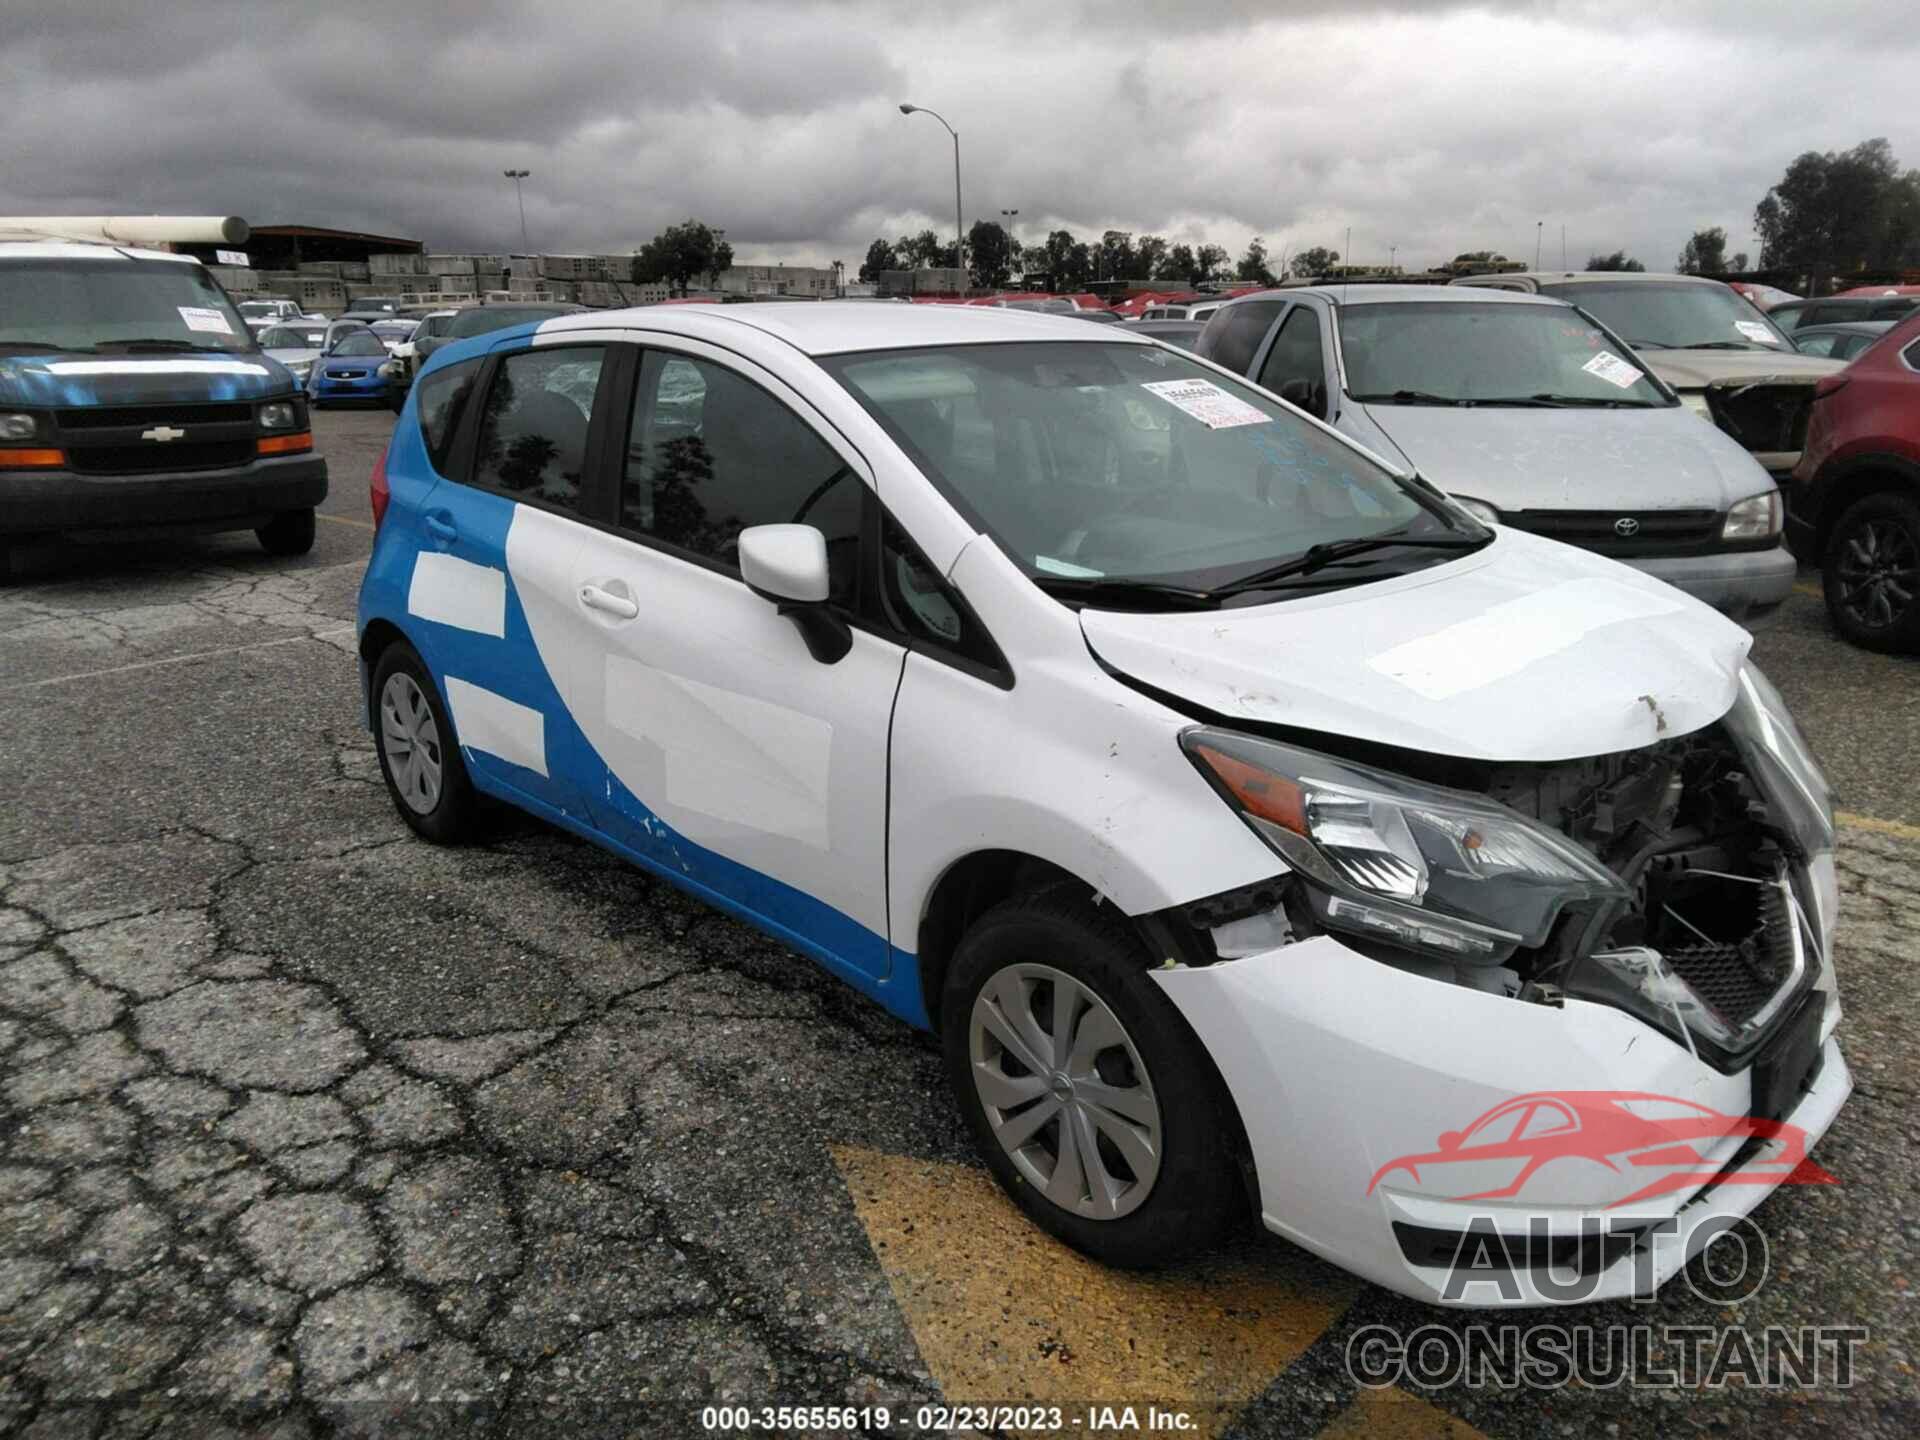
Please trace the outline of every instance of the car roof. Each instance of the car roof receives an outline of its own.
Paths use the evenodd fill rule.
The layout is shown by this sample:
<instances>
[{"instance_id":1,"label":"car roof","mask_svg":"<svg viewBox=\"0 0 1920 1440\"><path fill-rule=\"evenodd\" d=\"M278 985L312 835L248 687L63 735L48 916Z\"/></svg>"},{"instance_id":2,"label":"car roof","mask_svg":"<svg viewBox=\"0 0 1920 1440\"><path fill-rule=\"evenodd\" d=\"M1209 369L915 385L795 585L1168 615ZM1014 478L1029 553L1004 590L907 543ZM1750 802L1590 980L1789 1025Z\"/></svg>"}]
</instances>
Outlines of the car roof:
<instances>
[{"instance_id":1,"label":"car roof","mask_svg":"<svg viewBox=\"0 0 1920 1440\"><path fill-rule=\"evenodd\" d=\"M1250 300L1270 301L1308 295L1322 298L1333 304L1356 307L1388 303L1417 303L1456 304L1465 302L1567 307L1568 301L1534 293L1462 287L1409 284L1371 284L1348 286L1335 284L1283 287L1238 297L1226 303L1237 305Z\"/></svg>"},{"instance_id":2,"label":"car roof","mask_svg":"<svg viewBox=\"0 0 1920 1440\"><path fill-rule=\"evenodd\" d=\"M48 241L8 241L0 238L0 259L90 259L169 260L189 264L200 264L195 256L100 243Z\"/></svg>"},{"instance_id":3,"label":"car roof","mask_svg":"<svg viewBox=\"0 0 1920 1440\"><path fill-rule=\"evenodd\" d=\"M1700 284L1726 288L1722 282L1707 277L1670 272L1618 271L1569 271L1538 271L1504 272L1482 276L1461 277L1451 282L1451 287L1470 288L1478 284L1504 280L1531 280L1540 284L1570 284L1622 282L1635 283L1655 282Z\"/></svg>"},{"instance_id":4,"label":"car roof","mask_svg":"<svg viewBox=\"0 0 1920 1440\"><path fill-rule=\"evenodd\" d=\"M755 330L813 356L858 351L1014 341L1076 341L1082 343L1150 343L1125 333L1129 327L1108 324L1096 330L1072 316L989 306L939 305L894 306L832 301L785 305L695 305L639 308L569 314L540 324L541 333L632 328L711 338L731 324Z\"/></svg>"}]
</instances>

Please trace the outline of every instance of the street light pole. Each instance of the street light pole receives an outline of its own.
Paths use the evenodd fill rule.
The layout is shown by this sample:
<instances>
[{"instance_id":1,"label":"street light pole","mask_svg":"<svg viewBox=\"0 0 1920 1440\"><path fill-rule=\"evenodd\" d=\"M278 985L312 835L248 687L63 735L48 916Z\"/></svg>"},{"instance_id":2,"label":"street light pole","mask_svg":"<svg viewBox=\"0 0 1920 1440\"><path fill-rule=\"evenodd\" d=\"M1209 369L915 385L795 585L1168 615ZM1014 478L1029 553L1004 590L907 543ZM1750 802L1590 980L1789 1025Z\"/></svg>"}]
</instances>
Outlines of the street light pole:
<instances>
[{"instance_id":1,"label":"street light pole","mask_svg":"<svg viewBox=\"0 0 1920 1440\"><path fill-rule=\"evenodd\" d=\"M953 139L955 178L956 243L956 260L958 268L962 271L962 289L965 290L965 275L964 230L962 217L960 149L957 131L936 112L908 103L901 103L898 108L903 115L926 113L940 122L949 132Z\"/></svg>"},{"instance_id":2,"label":"street light pole","mask_svg":"<svg viewBox=\"0 0 1920 1440\"><path fill-rule=\"evenodd\" d=\"M509 169L503 171L504 177L514 180L518 204L524 254L531 254L527 231L521 182L531 174L530 169Z\"/></svg>"},{"instance_id":3,"label":"street light pole","mask_svg":"<svg viewBox=\"0 0 1920 1440\"><path fill-rule=\"evenodd\" d=\"M1536 222L1536 254L1534 270L1539 272L1541 261L1541 248L1544 220Z\"/></svg>"}]
</instances>

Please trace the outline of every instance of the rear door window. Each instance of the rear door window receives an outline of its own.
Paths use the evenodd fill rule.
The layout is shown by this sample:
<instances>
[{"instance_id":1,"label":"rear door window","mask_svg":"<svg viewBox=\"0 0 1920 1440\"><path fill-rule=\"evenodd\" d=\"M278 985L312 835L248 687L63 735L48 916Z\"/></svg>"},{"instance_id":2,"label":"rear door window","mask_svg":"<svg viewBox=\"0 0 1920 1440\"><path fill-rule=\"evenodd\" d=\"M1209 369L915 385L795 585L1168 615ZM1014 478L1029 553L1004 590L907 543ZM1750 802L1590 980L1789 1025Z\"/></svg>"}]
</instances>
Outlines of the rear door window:
<instances>
[{"instance_id":1,"label":"rear door window","mask_svg":"<svg viewBox=\"0 0 1920 1440\"><path fill-rule=\"evenodd\" d=\"M1284 383L1296 379L1305 381L1314 397L1323 396L1326 370L1323 344L1318 315L1306 306L1296 305L1286 318L1260 371L1258 382L1262 387L1277 394Z\"/></svg>"},{"instance_id":2,"label":"rear door window","mask_svg":"<svg viewBox=\"0 0 1920 1440\"><path fill-rule=\"evenodd\" d=\"M1208 320L1202 336L1200 353L1208 359L1241 375L1246 375L1268 329L1284 307L1284 302L1256 301L1219 307Z\"/></svg>"},{"instance_id":3,"label":"rear door window","mask_svg":"<svg viewBox=\"0 0 1920 1440\"><path fill-rule=\"evenodd\" d=\"M589 431L604 358L603 346L542 347L504 355L496 368L479 429L474 465L474 482L516 498L571 511L579 511Z\"/></svg>"}]
</instances>

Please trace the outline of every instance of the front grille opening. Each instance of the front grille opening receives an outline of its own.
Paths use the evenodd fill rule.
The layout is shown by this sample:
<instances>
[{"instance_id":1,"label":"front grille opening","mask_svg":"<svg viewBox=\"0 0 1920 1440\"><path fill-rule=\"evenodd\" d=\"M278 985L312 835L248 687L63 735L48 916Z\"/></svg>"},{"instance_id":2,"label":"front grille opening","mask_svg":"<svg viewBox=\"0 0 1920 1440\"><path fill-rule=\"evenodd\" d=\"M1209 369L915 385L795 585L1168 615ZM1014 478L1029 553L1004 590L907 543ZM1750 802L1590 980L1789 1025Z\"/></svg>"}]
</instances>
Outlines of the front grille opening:
<instances>
[{"instance_id":1,"label":"front grille opening","mask_svg":"<svg viewBox=\"0 0 1920 1440\"><path fill-rule=\"evenodd\" d=\"M75 473L109 475L186 471L234 467L249 464L256 453L253 439L199 443L179 442L163 445L154 444L89 446L69 450L69 464Z\"/></svg>"},{"instance_id":2,"label":"front grille opening","mask_svg":"<svg viewBox=\"0 0 1920 1440\"><path fill-rule=\"evenodd\" d=\"M1626 557L1701 553L1718 548L1722 517L1717 510L1696 508L1649 510L1518 510L1505 513L1503 524L1605 555Z\"/></svg>"},{"instance_id":3,"label":"front grille opening","mask_svg":"<svg viewBox=\"0 0 1920 1440\"><path fill-rule=\"evenodd\" d=\"M240 404L189 404L130 407L66 409L57 413L58 426L63 432L72 433L87 430L149 426L165 423L180 427L216 423L234 423L251 424L254 418L253 406Z\"/></svg>"},{"instance_id":4,"label":"front grille opening","mask_svg":"<svg viewBox=\"0 0 1920 1440\"><path fill-rule=\"evenodd\" d=\"M1682 857L1659 857L1649 869L1646 882L1647 943L1653 946L1714 1014L1731 1029L1738 1029L1755 1016L1788 979L1793 963L1793 918L1785 896L1776 884L1758 884L1688 869Z\"/></svg>"},{"instance_id":5,"label":"front grille opening","mask_svg":"<svg viewBox=\"0 0 1920 1440\"><path fill-rule=\"evenodd\" d=\"M1803 446L1812 396L1812 385L1799 383L1742 385L1737 383L1708 387L1706 399L1715 423L1749 450L1767 453L1800 451Z\"/></svg>"}]
</instances>

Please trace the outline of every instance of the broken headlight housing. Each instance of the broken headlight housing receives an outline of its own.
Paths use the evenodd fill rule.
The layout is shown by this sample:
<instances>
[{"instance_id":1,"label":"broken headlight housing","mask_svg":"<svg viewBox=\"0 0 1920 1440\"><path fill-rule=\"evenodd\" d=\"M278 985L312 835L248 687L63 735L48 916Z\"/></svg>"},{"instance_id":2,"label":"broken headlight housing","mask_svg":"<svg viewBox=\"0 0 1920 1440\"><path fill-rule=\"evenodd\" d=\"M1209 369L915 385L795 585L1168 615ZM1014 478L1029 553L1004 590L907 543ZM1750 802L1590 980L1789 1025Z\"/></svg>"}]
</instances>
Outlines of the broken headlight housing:
<instances>
[{"instance_id":1,"label":"broken headlight housing","mask_svg":"<svg viewBox=\"0 0 1920 1440\"><path fill-rule=\"evenodd\" d=\"M1248 825L1301 875L1315 915L1327 928L1467 963L1498 963L1520 947L1539 947L1567 905L1602 897L1623 898L1626 892L1617 877L1569 839L1481 796L1453 791L1276 742L1210 728L1195 728L1181 736L1183 749Z\"/></svg>"}]
</instances>

